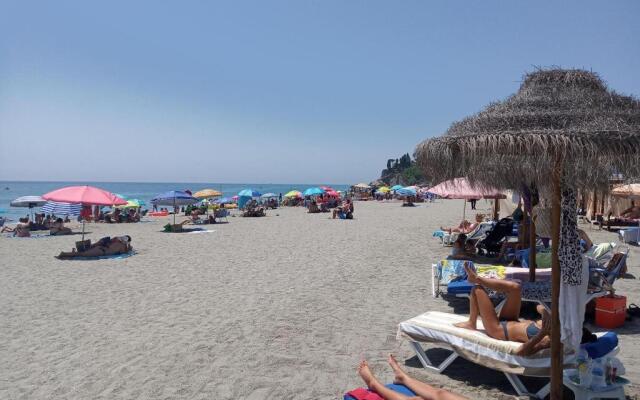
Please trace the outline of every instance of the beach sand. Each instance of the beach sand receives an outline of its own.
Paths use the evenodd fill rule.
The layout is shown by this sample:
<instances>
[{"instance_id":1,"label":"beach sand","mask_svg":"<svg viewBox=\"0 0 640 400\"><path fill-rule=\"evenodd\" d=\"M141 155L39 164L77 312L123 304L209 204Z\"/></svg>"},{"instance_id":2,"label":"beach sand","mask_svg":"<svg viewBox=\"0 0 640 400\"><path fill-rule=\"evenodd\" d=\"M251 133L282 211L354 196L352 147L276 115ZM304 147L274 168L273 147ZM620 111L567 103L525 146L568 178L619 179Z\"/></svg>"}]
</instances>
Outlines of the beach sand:
<instances>
[{"instance_id":1,"label":"beach sand","mask_svg":"<svg viewBox=\"0 0 640 400\"><path fill-rule=\"evenodd\" d=\"M362 356L367 358L381 381L391 382L392 375L386 363L387 353L394 352L412 375L476 399L510 398L514 393L503 375L459 358L442 376L421 369L408 344L395 339L397 323L429 310L468 313L466 301L451 303L431 296L430 265L450 252L430 235L439 225L458 222L462 209L462 201L441 201L405 209L398 203L358 202L353 221L331 220L328 214L307 214L300 208L273 210L264 218L229 218L229 223L206 227L215 231L198 234L167 234L160 231L167 218L136 224L87 224L90 239L111 235L131 234L137 254L127 259L91 261L60 261L52 257L62 250L69 250L80 236L28 239L0 237L0 399L338 399L345 391L362 385L355 369ZM638 319L619 330L621 357L633 386L627 388L627 395L640 394L639 327ZM640 303L636 278L616 281L618 293L628 296L627 303ZM632 247L628 273L637 277L640 273L638 247ZM617 240L614 233L586 229L594 241ZM479 208L490 209L489 202L478 201Z\"/></svg>"}]
</instances>

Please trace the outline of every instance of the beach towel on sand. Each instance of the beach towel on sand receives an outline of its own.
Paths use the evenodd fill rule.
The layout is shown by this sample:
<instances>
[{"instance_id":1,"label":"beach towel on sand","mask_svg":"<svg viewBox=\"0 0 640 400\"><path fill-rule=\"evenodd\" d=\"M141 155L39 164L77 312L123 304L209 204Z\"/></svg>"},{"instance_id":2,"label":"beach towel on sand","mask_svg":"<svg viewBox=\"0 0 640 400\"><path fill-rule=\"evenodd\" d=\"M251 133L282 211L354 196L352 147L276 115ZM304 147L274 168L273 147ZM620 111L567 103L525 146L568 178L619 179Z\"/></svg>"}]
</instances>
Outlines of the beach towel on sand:
<instances>
[{"instance_id":1,"label":"beach towel on sand","mask_svg":"<svg viewBox=\"0 0 640 400\"><path fill-rule=\"evenodd\" d=\"M121 254L90 257L85 257L79 256L81 257L66 258L62 260L68 261L66 260L82 260L86 261L91 260L95 260L116 259L124 259L130 257L136 253L135 251L131 251L131 252Z\"/></svg>"},{"instance_id":2,"label":"beach towel on sand","mask_svg":"<svg viewBox=\"0 0 640 400\"><path fill-rule=\"evenodd\" d=\"M344 395L343 400L381 400L382 397L366 388L359 388L348 392ZM415 396L415 393L403 385L393 384L386 385L386 387L398 393L408 396Z\"/></svg>"}]
</instances>

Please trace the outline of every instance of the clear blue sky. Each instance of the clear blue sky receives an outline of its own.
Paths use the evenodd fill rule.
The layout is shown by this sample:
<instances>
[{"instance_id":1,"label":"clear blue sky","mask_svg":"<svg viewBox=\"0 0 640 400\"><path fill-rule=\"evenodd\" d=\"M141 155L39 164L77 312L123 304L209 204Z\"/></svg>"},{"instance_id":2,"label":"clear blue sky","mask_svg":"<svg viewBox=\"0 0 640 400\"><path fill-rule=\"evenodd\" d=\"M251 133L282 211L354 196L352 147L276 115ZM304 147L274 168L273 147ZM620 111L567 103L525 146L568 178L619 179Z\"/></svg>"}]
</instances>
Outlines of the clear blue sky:
<instances>
[{"instance_id":1,"label":"clear blue sky","mask_svg":"<svg viewBox=\"0 0 640 400\"><path fill-rule=\"evenodd\" d=\"M613 89L628 94L640 95L640 1L521 2L517 1L289 1L172 2L172 7L157 1L89 2L82 1L0 2L0 180L59 180L348 183L375 179L389 158L412 152L419 141L444 132L450 123L516 91L523 74L537 66L581 67L599 72Z\"/></svg>"}]
</instances>

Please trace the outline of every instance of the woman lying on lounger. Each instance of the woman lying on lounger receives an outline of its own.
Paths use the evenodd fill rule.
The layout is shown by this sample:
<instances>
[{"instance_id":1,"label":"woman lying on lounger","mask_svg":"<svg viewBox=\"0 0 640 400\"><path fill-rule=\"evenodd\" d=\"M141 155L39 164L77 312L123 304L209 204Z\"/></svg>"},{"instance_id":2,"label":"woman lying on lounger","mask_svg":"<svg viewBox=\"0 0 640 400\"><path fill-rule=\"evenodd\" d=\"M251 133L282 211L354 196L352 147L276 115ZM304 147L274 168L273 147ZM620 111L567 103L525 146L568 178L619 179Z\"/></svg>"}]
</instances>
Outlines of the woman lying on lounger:
<instances>
[{"instance_id":1,"label":"woman lying on lounger","mask_svg":"<svg viewBox=\"0 0 640 400\"><path fill-rule=\"evenodd\" d=\"M81 252L79 252L74 249L70 252L62 252L55 258L62 259L71 259L77 257L99 257L113 255L125 254L132 250L131 244L131 238L128 234L124 236L114 237L113 238L105 237L93 244L87 249Z\"/></svg>"},{"instance_id":2,"label":"woman lying on lounger","mask_svg":"<svg viewBox=\"0 0 640 400\"><path fill-rule=\"evenodd\" d=\"M463 400L467 398L450 392L443 389L436 388L409 376L400 366L393 355L389 355L388 361L394 373L394 383L404 385L417 395L413 397L410 397L391 390L377 380L369 368L367 362L363 360L358 367L358 372L361 377L370 390L375 392L385 400Z\"/></svg>"},{"instance_id":3,"label":"woman lying on lounger","mask_svg":"<svg viewBox=\"0 0 640 400\"><path fill-rule=\"evenodd\" d=\"M484 218L484 214L476 214L475 219L476 223L471 223L468 221L464 220L456 227L452 227L448 228L440 227L441 230L450 233L450 234L455 232L458 233L462 233L467 234L473 231L479 224L483 222Z\"/></svg>"},{"instance_id":4,"label":"woman lying on lounger","mask_svg":"<svg viewBox=\"0 0 640 400\"><path fill-rule=\"evenodd\" d=\"M536 308L543 319L536 321L519 319L521 303L521 288L519 283L512 281L479 277L473 269L465 265L468 281L477 285L471 290L470 303L470 313L469 320L455 325L464 329L476 330L477 317L481 318L486 333L491 337L496 339L523 343L517 351L517 355L530 355L550 346L549 330L550 326L550 317L545 308L540 305ZM506 299L499 315L495 312L494 305L483 287L505 293Z\"/></svg>"}]
</instances>

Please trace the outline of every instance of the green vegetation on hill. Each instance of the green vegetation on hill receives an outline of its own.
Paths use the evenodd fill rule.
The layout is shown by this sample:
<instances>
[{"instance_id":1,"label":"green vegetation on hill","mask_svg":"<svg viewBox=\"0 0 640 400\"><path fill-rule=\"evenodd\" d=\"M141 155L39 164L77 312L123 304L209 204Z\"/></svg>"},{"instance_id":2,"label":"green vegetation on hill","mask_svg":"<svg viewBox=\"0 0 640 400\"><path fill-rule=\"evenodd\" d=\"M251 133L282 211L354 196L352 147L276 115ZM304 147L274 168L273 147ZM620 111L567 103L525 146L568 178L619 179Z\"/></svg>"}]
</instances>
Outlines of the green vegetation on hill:
<instances>
[{"instance_id":1,"label":"green vegetation on hill","mask_svg":"<svg viewBox=\"0 0 640 400\"><path fill-rule=\"evenodd\" d=\"M425 183L425 178L422 172L408 153L407 153L396 159L387 159L387 169L382 170L380 179L388 185L400 184L405 186Z\"/></svg>"}]
</instances>

